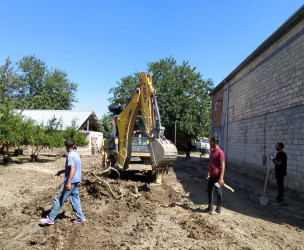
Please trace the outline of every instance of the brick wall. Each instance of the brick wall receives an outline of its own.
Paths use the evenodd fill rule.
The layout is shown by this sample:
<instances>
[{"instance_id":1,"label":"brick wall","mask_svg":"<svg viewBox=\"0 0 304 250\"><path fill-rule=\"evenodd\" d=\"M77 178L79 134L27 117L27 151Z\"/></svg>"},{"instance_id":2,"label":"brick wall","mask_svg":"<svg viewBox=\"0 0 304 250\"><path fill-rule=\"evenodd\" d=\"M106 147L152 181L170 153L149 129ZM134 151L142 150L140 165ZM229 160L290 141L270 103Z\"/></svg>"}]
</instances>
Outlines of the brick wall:
<instances>
[{"instance_id":1,"label":"brick wall","mask_svg":"<svg viewBox=\"0 0 304 250\"><path fill-rule=\"evenodd\" d=\"M221 118L223 110L223 89L220 89L212 98L212 126L215 127L220 127L221 125Z\"/></svg>"},{"instance_id":2,"label":"brick wall","mask_svg":"<svg viewBox=\"0 0 304 250\"><path fill-rule=\"evenodd\" d=\"M279 141L285 143L285 151L288 155L288 175L286 179L286 185L290 188L304 193L304 21L302 21L264 52L258 56L239 72L224 86L223 99L223 128L224 138L223 147L227 157L227 162L229 166L247 174L261 179L265 179L265 169L268 161L267 156L271 153L275 153L275 144ZM271 183L275 183L274 178L270 178Z\"/></svg>"},{"instance_id":3,"label":"brick wall","mask_svg":"<svg viewBox=\"0 0 304 250\"><path fill-rule=\"evenodd\" d=\"M288 156L288 175L286 179L286 185L290 188L304 192L304 171L303 167L304 157L303 151L304 119L303 107L297 107L288 109L249 119L239 121L228 124L228 146L226 151L229 165L250 176L254 176L261 179L265 178L265 174L269 153L276 154L275 148L275 144L280 141L286 145L284 150ZM275 171L272 164L272 168L271 172ZM270 180L275 183L274 177Z\"/></svg>"}]
</instances>

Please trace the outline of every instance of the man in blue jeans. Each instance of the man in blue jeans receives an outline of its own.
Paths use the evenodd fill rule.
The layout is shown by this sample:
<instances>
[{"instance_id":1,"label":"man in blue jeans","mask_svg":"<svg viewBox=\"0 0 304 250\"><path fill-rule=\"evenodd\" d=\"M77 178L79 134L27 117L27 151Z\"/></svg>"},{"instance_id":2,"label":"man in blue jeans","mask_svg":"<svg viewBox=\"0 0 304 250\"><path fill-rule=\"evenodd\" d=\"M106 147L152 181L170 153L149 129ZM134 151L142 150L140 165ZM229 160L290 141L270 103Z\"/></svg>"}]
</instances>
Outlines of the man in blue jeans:
<instances>
[{"instance_id":1,"label":"man in blue jeans","mask_svg":"<svg viewBox=\"0 0 304 250\"><path fill-rule=\"evenodd\" d=\"M54 176L57 177L64 173L65 173L64 183L62 185L59 191L55 197L51 211L47 217L39 221L44 224L53 225L56 217L67 198L69 197L74 211L77 217L77 219L73 221L75 224L85 222L86 220L82 212L79 195L79 188L81 180L81 161L79 156L74 150L74 145L72 141L66 141L65 145L67 151L65 169L57 172Z\"/></svg>"}]
</instances>

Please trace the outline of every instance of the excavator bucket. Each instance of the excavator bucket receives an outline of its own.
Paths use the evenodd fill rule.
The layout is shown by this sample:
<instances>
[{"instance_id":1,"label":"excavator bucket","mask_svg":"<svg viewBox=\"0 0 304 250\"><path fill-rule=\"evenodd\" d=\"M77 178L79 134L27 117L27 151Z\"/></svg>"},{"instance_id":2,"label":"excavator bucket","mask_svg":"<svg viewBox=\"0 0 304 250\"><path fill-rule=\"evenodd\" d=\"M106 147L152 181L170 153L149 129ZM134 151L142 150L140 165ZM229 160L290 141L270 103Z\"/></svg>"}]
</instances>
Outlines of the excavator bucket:
<instances>
[{"instance_id":1,"label":"excavator bucket","mask_svg":"<svg viewBox=\"0 0 304 250\"><path fill-rule=\"evenodd\" d=\"M170 141L166 139L156 138L158 139L154 138L148 145L148 149L150 153L151 157L152 164L152 168L156 170L161 170L171 166L177 157L178 152L176 146Z\"/></svg>"}]
</instances>

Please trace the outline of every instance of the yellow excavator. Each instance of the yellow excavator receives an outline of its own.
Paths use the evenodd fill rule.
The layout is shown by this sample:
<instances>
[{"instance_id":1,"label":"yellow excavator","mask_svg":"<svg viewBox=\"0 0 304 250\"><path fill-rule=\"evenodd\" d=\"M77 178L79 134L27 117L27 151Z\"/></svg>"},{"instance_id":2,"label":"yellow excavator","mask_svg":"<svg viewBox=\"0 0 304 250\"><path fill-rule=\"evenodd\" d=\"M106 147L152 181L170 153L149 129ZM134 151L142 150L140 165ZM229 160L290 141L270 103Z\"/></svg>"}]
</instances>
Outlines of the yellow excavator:
<instances>
[{"instance_id":1,"label":"yellow excavator","mask_svg":"<svg viewBox=\"0 0 304 250\"><path fill-rule=\"evenodd\" d=\"M161 120L158 106L156 92L152 84L152 77L145 73L138 73L139 82L127 104L125 106L119 105L115 105L109 106L109 111L112 112L112 129L110 138L104 140L103 147L103 162L102 164L104 169L114 169L120 172L125 171L134 171L145 172L152 176L155 182L159 184L162 182L162 176L174 162L177 157L177 149L173 143L164 137L164 128L161 124Z\"/></svg>"}]
</instances>

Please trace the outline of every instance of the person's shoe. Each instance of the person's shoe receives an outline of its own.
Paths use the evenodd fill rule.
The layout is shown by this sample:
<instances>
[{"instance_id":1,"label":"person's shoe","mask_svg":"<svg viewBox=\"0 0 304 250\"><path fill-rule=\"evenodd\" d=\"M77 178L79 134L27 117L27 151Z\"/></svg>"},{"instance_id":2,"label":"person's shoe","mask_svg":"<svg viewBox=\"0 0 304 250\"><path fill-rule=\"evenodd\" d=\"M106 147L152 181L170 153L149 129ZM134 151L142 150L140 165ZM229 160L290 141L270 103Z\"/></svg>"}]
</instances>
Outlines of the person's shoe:
<instances>
[{"instance_id":1,"label":"person's shoe","mask_svg":"<svg viewBox=\"0 0 304 250\"><path fill-rule=\"evenodd\" d=\"M219 214L221 213L221 208L216 207L215 211Z\"/></svg>"},{"instance_id":2,"label":"person's shoe","mask_svg":"<svg viewBox=\"0 0 304 250\"><path fill-rule=\"evenodd\" d=\"M201 211L204 213L210 213L212 210L208 207L204 209Z\"/></svg>"},{"instance_id":3,"label":"person's shoe","mask_svg":"<svg viewBox=\"0 0 304 250\"><path fill-rule=\"evenodd\" d=\"M45 218L40 220L40 221L42 224L53 225L54 224L53 220L52 222L48 216Z\"/></svg>"},{"instance_id":4,"label":"person's shoe","mask_svg":"<svg viewBox=\"0 0 304 250\"><path fill-rule=\"evenodd\" d=\"M78 218L79 219L74 220L73 223L77 224L85 222L87 220L83 220Z\"/></svg>"},{"instance_id":5,"label":"person's shoe","mask_svg":"<svg viewBox=\"0 0 304 250\"><path fill-rule=\"evenodd\" d=\"M211 215L219 215L220 213L220 211L214 210L215 211L211 211L210 214Z\"/></svg>"}]
</instances>

